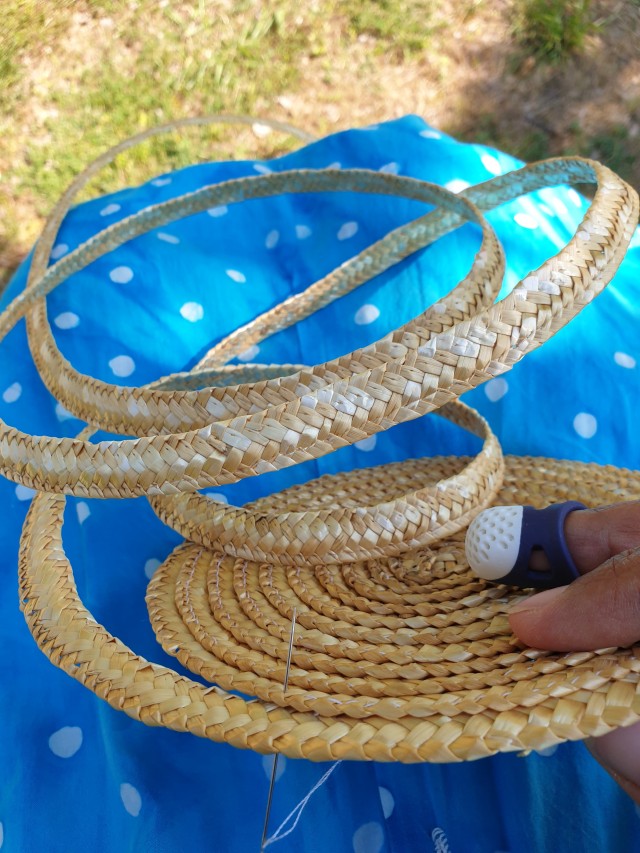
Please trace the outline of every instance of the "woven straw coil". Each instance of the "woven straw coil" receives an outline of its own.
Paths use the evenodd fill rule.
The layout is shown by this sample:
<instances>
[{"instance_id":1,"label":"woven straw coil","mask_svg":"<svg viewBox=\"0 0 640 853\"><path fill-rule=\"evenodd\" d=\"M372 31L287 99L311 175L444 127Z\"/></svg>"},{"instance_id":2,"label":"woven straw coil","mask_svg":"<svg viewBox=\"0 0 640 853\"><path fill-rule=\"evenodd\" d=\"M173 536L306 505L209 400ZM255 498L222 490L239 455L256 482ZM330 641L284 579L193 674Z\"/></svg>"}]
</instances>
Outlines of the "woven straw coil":
<instances>
[{"instance_id":1,"label":"woven straw coil","mask_svg":"<svg viewBox=\"0 0 640 853\"><path fill-rule=\"evenodd\" d=\"M194 541L177 549L155 576L147 595L151 619L161 644L187 667L220 686L208 687L140 658L95 622L78 597L60 536L65 499L61 494L38 494L31 505L20 546L20 599L29 628L48 657L111 704L138 719L253 749L321 760L343 758L403 761L451 761L480 757L501 750L541 748L563 740L600 734L639 719L637 649L558 655L519 647L508 628L506 613L515 595L471 576L463 559L462 528L498 491L503 470L500 449L483 420L455 401L464 391L503 372L561 328L607 284L621 262L638 219L637 194L605 167L587 160L548 160L469 189L461 198L416 180L360 171L283 173L224 183L147 209L105 230L49 269L45 267L59 224L83 176L66 193L47 226L32 265L27 291L0 318L0 336L27 313L30 345L43 379L69 409L94 425L140 436L133 440L90 443L91 427L74 440L33 437L0 423L0 469L16 481L53 492L102 497L152 496L155 511ZM438 205L438 209L394 232L332 274L214 345L192 375L174 375L143 389L121 389L78 374L56 350L42 298L69 275L137 234L207 207L282 192L348 190L403 195ZM466 279L446 299L372 345L320 366L225 366L224 361L266 336L291 324L468 219L481 226L483 244ZM220 507L190 492L207 485L220 485L318 456L440 407L441 413L486 439L478 458L419 460L318 480L239 508ZM481 212L533 189L562 181L597 183L595 200L569 245L519 284L505 300L491 306L501 282L505 258ZM572 497L593 505L636 496L640 475L614 469L545 460L508 458L498 502L543 504ZM288 636L294 609L298 616L288 690L284 690ZM225 691L236 690L257 696L249 702Z\"/></svg>"},{"instance_id":2,"label":"woven straw coil","mask_svg":"<svg viewBox=\"0 0 640 853\"><path fill-rule=\"evenodd\" d=\"M640 720L640 648L559 654L520 647L508 629L507 610L522 595L473 577L464 563L462 533L410 558L307 569L251 565L186 543L157 572L148 595L151 618L165 650L202 675L234 689L262 694L266 698L250 702L216 687L208 687L139 657L95 621L78 597L60 536L65 497L41 494L35 497L25 525L20 557L20 599L31 632L48 658L112 705L139 720L247 748L322 761L342 758L399 761L456 761L483 757L499 751L542 749L564 740L595 736ZM501 503L531 503L538 506L572 497L592 506L630 498L640 489L640 474L612 468L550 460L506 457L505 486L496 499ZM289 690L284 694L282 685L291 608L299 609ZM424 463L434 480L455 473L466 460L438 459ZM294 488L263 508L296 507L301 496ZM196 617L184 623L179 612L194 605ZM241 598L243 577L252 598Z\"/></svg>"}]
</instances>

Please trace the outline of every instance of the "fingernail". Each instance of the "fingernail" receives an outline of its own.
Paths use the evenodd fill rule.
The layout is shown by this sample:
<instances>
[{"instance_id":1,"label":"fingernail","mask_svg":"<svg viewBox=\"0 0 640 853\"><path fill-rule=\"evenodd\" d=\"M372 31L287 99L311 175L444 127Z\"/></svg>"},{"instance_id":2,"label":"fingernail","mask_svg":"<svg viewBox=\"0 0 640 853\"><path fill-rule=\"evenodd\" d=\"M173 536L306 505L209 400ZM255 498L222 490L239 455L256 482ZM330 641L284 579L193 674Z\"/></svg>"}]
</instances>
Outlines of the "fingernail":
<instances>
[{"instance_id":1,"label":"fingernail","mask_svg":"<svg viewBox=\"0 0 640 853\"><path fill-rule=\"evenodd\" d=\"M564 592L568 588L565 586L545 590L524 600L519 602L510 608L509 614L512 614L535 611L548 606L557 600Z\"/></svg>"}]
</instances>

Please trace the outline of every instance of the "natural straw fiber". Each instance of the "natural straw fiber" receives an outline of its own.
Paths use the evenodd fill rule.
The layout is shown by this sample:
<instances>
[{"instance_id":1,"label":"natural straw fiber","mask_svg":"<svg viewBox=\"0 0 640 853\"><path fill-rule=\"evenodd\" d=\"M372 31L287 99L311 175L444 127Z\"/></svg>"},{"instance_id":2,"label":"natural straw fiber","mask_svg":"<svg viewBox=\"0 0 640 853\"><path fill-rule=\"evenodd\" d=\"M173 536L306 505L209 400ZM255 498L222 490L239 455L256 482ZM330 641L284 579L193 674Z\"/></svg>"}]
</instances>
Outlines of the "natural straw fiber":
<instances>
[{"instance_id":1,"label":"natural straw fiber","mask_svg":"<svg viewBox=\"0 0 640 853\"><path fill-rule=\"evenodd\" d=\"M257 750L319 760L458 761L506 750L529 750L601 733L640 719L639 658L636 648L561 655L522 648L510 633L506 613L519 595L471 576L464 557L463 528L489 502L543 504L574 497L591 506L637 496L640 474L592 465L508 457L504 467L499 445L482 418L456 400L462 393L505 371L559 330L608 284L623 258L638 219L638 195L611 171L594 162L574 158L539 162L465 191L461 196L417 180L359 170L295 171L229 181L150 207L104 230L48 269L46 264L60 223L75 194L114 153L109 151L76 180L53 212L34 256L27 288L0 318L0 337L26 315L31 350L42 379L67 408L91 424L76 440L35 437L0 423L0 472L39 491L27 515L20 548L20 601L30 630L46 656L109 703L142 721ZM167 377L146 388L121 388L80 375L59 353L48 325L44 297L69 276L138 234L217 204L240 203L281 193L342 191L401 195L436 207L422 217L398 229L335 271L214 345L192 373ZM61 541L65 494L120 498L146 494L161 517L192 540L176 550L154 576L148 595L149 615L161 645L184 665L215 684L211 688L139 657L94 620L79 599ZM381 340L324 365L228 366L224 362L264 337L292 324L468 220L478 225L483 241L468 275L448 296ZM485 439L476 459L423 459L322 478L241 507L223 507L194 492L199 488L232 482L311 459L433 410ZM504 253L482 213L521 194L560 182L597 184L594 201L569 244L495 304L504 269ZM89 440L96 426L138 437L95 444ZM288 690L283 689L293 610L297 617ZM227 690L257 697L247 701Z\"/></svg>"},{"instance_id":2,"label":"natural straw fiber","mask_svg":"<svg viewBox=\"0 0 640 853\"><path fill-rule=\"evenodd\" d=\"M520 647L508 628L507 611L522 595L472 576L465 563L462 532L431 549L404 558L304 569L252 564L188 544L181 546L155 574L147 599L154 628L166 650L209 680L264 697L253 702L201 684L139 657L94 620L78 597L61 539L64 497L44 494L35 497L25 525L20 560L20 598L27 622L40 648L56 664L112 705L135 719L255 750L317 760L458 761L483 757L499 751L541 749L563 741L599 735L640 720L640 648L559 654ZM640 474L609 467L542 459L506 457L505 486L496 499L502 503L531 503L537 506L572 497L592 506L627 499L639 492ZM264 510L295 508L313 492L319 503L331 485L328 479L301 492L295 488L259 503ZM405 466L403 474L438 479L459 471L465 459L434 459ZM297 608L293 663L286 696L282 686L292 608ZM396 465L382 482L392 488ZM185 624L179 614L190 611Z\"/></svg>"},{"instance_id":3,"label":"natural straw fiber","mask_svg":"<svg viewBox=\"0 0 640 853\"><path fill-rule=\"evenodd\" d=\"M200 424L200 429L96 444L76 439L36 438L0 422L0 473L35 489L97 497L170 494L223 484L313 458L430 411L505 370L556 332L601 290L617 270L637 222L638 200L635 192L602 165L579 159L546 161L490 181L476 196L490 206L553 180L597 182L598 188L592 206L565 250L547 262L503 300L436 334L421 329L400 329L373 346L374 364L369 361L369 348L288 377L220 391L209 388L188 417ZM137 234L213 205L285 191L351 191L393 193L440 204L481 222L485 238L489 229L479 213L475 216L468 203L442 189L412 179L360 170L281 173L223 183L153 206L106 229L59 261L10 305L0 320L0 336L4 335L34 302L71 274ZM163 417L164 430L183 429L177 416L193 392L173 392L170 416ZM146 399L135 420L152 428L143 412L152 401Z\"/></svg>"},{"instance_id":4,"label":"natural straw fiber","mask_svg":"<svg viewBox=\"0 0 640 853\"><path fill-rule=\"evenodd\" d=\"M502 483L503 464L500 446L485 420L473 410L459 402L446 405L436 413L485 439L482 450L465 468L449 478L416 488L417 477L396 479L396 491L391 499L365 504L363 496L376 497L388 474L382 468L370 468L343 484L336 481L317 509L309 509L313 501L292 511L264 512L253 506L231 507L199 494L149 500L161 519L188 540L225 553L258 561L277 562L283 565L317 565L329 562L348 562L380 556L394 556L441 539L466 527L480 510L490 505ZM353 483L357 496L356 504L346 487Z\"/></svg>"}]
</instances>

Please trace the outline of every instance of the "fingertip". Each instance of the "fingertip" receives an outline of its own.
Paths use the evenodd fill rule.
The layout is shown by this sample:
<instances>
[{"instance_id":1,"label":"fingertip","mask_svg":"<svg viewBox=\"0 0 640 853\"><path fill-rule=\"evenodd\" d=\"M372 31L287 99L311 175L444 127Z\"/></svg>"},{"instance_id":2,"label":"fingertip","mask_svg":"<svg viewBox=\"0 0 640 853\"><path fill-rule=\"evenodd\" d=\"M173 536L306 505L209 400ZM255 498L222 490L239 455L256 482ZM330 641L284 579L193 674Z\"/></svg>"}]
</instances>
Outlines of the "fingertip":
<instances>
[{"instance_id":1,"label":"fingertip","mask_svg":"<svg viewBox=\"0 0 640 853\"><path fill-rule=\"evenodd\" d=\"M515 604L510 610L510 615L537 611L556 601L566 590L568 586L562 586L545 590Z\"/></svg>"},{"instance_id":2,"label":"fingertip","mask_svg":"<svg viewBox=\"0 0 640 853\"><path fill-rule=\"evenodd\" d=\"M530 647L548 649L553 649L557 642L557 629L558 621L553 614L553 607L567 590L567 585L546 590L519 602L511 608L508 615L509 623L512 631L521 642Z\"/></svg>"}]
</instances>

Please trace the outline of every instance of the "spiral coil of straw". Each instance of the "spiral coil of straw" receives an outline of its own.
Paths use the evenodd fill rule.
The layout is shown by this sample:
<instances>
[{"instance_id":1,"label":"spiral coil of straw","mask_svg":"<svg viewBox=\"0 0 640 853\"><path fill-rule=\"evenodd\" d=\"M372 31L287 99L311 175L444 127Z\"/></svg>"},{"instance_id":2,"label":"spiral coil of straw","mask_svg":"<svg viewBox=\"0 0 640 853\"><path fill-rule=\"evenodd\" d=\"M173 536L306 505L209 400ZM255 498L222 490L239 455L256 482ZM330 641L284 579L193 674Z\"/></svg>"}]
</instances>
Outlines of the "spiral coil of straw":
<instances>
[{"instance_id":1,"label":"spiral coil of straw","mask_svg":"<svg viewBox=\"0 0 640 853\"><path fill-rule=\"evenodd\" d=\"M637 493L640 474L552 460L504 459L485 421L456 400L465 391L508 369L558 331L606 286L623 258L637 222L638 200L634 191L604 166L578 158L542 161L470 189L459 196L417 180L359 170L280 173L222 183L141 211L95 236L48 269L47 260L60 223L76 191L112 155L106 154L74 183L51 216L34 256L27 287L0 318L0 337L25 315L33 358L46 385L68 409L91 425L76 439L36 438L0 422L0 470L11 479L39 490L25 522L20 553L20 596L29 628L46 656L115 707L151 725L162 725L252 749L320 760L343 758L403 761L453 761L595 735L640 718L637 650L559 656L518 647L507 626L508 593L469 575L461 542L464 525L492 500L538 504L571 496L590 504ZM174 375L144 388L118 388L77 373L58 351L48 324L44 297L65 278L134 236L198 210L283 192L347 191L403 195L435 205L435 210L384 238L335 272L238 330L212 348L191 375ZM139 657L94 621L79 599L60 534L66 494L105 497L148 496L158 515L192 540L175 551L149 584L148 607L158 639L183 664L218 685L212 689ZM443 300L376 343L321 365L225 367L227 360L257 341L293 323L469 219L479 225L483 243L466 278ZM476 459L422 459L318 480L239 508L217 506L194 492L314 458L410 419L435 410L485 439ZM533 189L564 181L596 183L594 201L569 244L494 305L504 269L504 253L482 213ZM292 609L298 613L288 690L282 687ZM96 426L137 437L95 444L89 440ZM238 690L258 697L248 702L227 690ZM527 488L518 485L527 469Z\"/></svg>"}]
</instances>

